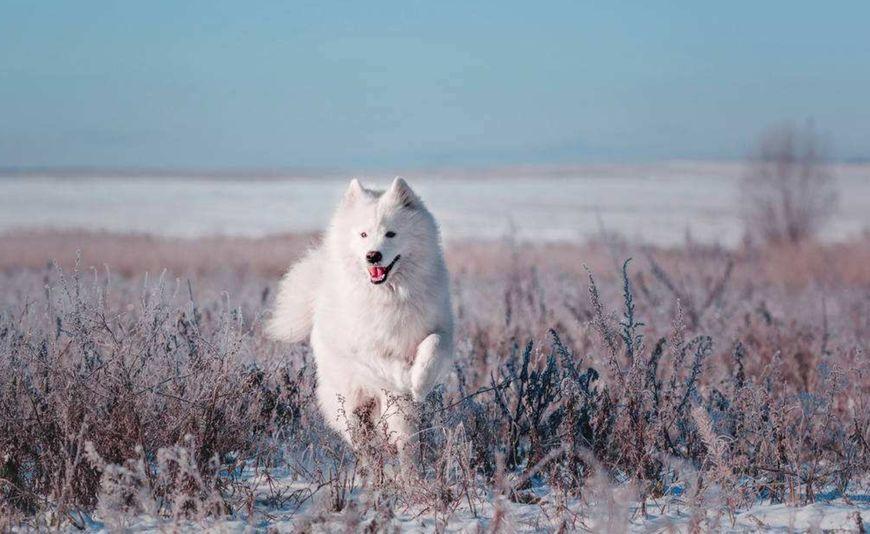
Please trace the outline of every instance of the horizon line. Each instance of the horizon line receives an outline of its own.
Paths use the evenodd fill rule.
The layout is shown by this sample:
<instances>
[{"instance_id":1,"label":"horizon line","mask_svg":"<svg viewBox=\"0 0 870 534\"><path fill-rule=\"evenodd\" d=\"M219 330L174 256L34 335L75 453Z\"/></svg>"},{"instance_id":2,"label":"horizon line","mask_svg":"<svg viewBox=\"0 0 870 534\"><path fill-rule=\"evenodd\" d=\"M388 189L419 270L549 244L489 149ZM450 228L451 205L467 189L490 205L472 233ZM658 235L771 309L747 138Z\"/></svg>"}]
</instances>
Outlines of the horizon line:
<instances>
[{"instance_id":1,"label":"horizon line","mask_svg":"<svg viewBox=\"0 0 870 534\"><path fill-rule=\"evenodd\" d=\"M643 161L611 161L576 163L531 163L497 164L431 165L411 166L406 165L384 166L221 166L214 167L177 165L131 166L105 165L18 165L0 166L0 177L67 177L71 178L90 177L180 177L203 178L228 178L244 176L250 178L285 178L354 176L367 174L438 173L456 174L473 173L483 174L540 171L551 173L580 170L641 168L648 167L705 165L742 165L747 163L747 158L662 158ZM836 166L861 166L870 164L870 157L830 160L830 164Z\"/></svg>"}]
</instances>

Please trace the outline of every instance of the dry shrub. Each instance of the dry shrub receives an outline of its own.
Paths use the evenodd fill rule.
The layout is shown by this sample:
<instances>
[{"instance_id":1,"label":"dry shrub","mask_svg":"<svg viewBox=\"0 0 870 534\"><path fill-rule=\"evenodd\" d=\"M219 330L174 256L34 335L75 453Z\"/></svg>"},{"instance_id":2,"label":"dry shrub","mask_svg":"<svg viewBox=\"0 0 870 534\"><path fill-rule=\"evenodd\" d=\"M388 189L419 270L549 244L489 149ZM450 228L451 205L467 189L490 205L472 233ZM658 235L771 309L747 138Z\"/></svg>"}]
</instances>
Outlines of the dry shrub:
<instances>
[{"instance_id":1,"label":"dry shrub","mask_svg":"<svg viewBox=\"0 0 870 534\"><path fill-rule=\"evenodd\" d=\"M825 146L813 127L809 122L803 129L791 124L785 124L768 129L760 138L756 148L750 159L749 168L743 179L742 188L747 232L771 243L798 243L815 237L834 212L836 196L833 174L827 161Z\"/></svg>"}]
</instances>

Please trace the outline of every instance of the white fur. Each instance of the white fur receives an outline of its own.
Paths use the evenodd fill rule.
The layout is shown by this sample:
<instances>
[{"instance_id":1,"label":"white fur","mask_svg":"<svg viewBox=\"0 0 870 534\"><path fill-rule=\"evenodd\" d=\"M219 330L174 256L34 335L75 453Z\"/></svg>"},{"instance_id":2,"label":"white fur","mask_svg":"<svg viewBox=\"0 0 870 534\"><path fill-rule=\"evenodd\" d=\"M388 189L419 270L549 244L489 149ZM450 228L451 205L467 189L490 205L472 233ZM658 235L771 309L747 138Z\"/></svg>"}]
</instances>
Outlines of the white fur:
<instances>
[{"instance_id":1,"label":"white fur","mask_svg":"<svg viewBox=\"0 0 870 534\"><path fill-rule=\"evenodd\" d=\"M309 252L289 270L280 283L273 315L266 332L275 339L296 342L310 336L318 373L317 394L320 407L328 423L347 437L347 420L339 416L342 397L347 418L359 406L374 401L377 417L387 404L388 395L410 396L415 400L423 399L448 369L453 355L453 322L449 291L449 276L444 261L438 228L434 218L404 180L397 178L386 192L367 190L357 180L353 180L333 217L322 244ZM384 265L401 255L384 284L371 284L365 255L369 250L381 251ZM402 444L412 431L410 421L394 409L386 415L389 429ZM384 235L389 231L397 233L392 239Z\"/></svg>"}]
</instances>

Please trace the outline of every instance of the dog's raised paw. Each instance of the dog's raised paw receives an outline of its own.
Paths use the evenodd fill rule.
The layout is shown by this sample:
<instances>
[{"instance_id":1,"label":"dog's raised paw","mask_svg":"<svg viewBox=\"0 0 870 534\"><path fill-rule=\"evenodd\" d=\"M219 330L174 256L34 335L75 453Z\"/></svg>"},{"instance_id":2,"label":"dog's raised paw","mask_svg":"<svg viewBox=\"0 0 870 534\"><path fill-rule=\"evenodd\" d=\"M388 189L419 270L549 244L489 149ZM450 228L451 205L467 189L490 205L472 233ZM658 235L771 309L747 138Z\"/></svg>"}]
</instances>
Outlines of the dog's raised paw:
<instances>
[{"instance_id":1,"label":"dog's raised paw","mask_svg":"<svg viewBox=\"0 0 870 534\"><path fill-rule=\"evenodd\" d=\"M440 335L433 333L426 337L418 346L414 361L412 365L410 374L412 398L418 402L422 401L432 388L437 377L440 365L439 358L439 347L441 339Z\"/></svg>"}]
</instances>

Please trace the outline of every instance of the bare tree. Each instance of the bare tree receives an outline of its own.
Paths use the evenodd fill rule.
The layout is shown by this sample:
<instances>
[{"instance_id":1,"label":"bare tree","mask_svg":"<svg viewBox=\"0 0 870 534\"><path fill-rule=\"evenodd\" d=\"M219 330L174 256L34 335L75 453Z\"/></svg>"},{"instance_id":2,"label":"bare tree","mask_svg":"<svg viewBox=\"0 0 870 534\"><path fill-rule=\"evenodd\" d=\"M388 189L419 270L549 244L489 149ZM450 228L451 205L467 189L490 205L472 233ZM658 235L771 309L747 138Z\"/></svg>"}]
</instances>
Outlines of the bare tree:
<instances>
[{"instance_id":1,"label":"bare tree","mask_svg":"<svg viewBox=\"0 0 870 534\"><path fill-rule=\"evenodd\" d=\"M761 135L748 162L748 168L742 182L743 214L748 233L769 242L782 243L797 243L815 236L833 214L836 206L836 194L834 178L829 165L824 143L809 121L803 128L789 123L770 128Z\"/></svg>"}]
</instances>

